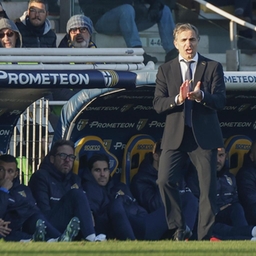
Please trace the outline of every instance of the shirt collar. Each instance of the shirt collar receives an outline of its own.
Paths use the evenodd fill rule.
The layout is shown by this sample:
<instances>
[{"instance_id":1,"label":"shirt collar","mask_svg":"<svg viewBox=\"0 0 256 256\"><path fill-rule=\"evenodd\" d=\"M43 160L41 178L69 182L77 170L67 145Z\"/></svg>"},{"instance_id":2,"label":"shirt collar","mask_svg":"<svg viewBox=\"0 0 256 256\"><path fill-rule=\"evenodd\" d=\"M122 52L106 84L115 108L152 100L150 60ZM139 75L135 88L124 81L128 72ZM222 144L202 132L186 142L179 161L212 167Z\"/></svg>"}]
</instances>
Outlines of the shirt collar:
<instances>
[{"instance_id":1,"label":"shirt collar","mask_svg":"<svg viewBox=\"0 0 256 256\"><path fill-rule=\"evenodd\" d=\"M197 63L198 61L198 54L197 52L193 59L189 60L192 61L192 60ZM179 59L179 63L181 60L185 60L184 59L179 53L179 58L178 56Z\"/></svg>"}]
</instances>

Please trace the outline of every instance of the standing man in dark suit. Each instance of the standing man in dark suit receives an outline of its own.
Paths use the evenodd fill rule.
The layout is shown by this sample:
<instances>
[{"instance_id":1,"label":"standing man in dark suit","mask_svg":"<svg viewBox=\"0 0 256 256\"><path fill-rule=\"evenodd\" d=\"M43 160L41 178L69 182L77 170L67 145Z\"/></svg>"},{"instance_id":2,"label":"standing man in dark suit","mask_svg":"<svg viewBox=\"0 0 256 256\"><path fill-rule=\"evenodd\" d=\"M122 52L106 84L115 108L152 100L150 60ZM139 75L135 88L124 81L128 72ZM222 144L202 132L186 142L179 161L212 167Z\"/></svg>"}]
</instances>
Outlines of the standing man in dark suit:
<instances>
[{"instance_id":1,"label":"standing man in dark suit","mask_svg":"<svg viewBox=\"0 0 256 256\"><path fill-rule=\"evenodd\" d=\"M217 110L221 110L225 105L226 96L223 69L221 64L217 62L206 58L197 53L197 48L200 37L197 28L190 24L177 24L174 31L174 44L179 52L178 57L160 66L157 74L155 94L153 102L154 108L158 113L166 113L166 122L161 144L162 152L160 159L158 182L162 199L164 203L166 211L166 216L169 228L176 230L174 234L174 240L185 240L190 232L186 229L186 225L180 205L180 199L178 186L184 175L184 165L189 156L191 161L197 169L200 190L198 224L198 240L208 240L211 236L212 226L217 212L216 201L216 169L217 147L223 147L223 142L222 135L217 115Z\"/></svg>"}]
</instances>

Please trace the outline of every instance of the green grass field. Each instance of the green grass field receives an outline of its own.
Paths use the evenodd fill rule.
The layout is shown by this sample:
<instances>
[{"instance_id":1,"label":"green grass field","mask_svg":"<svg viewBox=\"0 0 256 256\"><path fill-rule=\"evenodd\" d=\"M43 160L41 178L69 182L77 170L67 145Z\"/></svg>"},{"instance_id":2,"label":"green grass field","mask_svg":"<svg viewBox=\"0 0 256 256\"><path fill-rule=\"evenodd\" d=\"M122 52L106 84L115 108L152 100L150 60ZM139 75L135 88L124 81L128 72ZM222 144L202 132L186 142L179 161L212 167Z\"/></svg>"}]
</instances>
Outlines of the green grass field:
<instances>
[{"instance_id":1,"label":"green grass field","mask_svg":"<svg viewBox=\"0 0 256 256\"><path fill-rule=\"evenodd\" d=\"M68 255L72 256L79 255L91 255L95 256L102 255L113 256L118 255L122 256L131 255L147 256L148 255L166 255L173 256L177 255L182 256L198 256L202 255L207 256L235 256L239 255L243 256L252 255L256 255L256 242L252 241L225 241L215 242L201 241L203 242L195 241L182 242L166 241L158 241L154 242L140 241L127 241L123 242L119 241L112 241L92 243L86 242L58 243L47 243L43 242L37 243L33 242L29 243L9 242L0 241L0 256L11 255L35 256L39 255L56 256L64 256Z\"/></svg>"}]
</instances>

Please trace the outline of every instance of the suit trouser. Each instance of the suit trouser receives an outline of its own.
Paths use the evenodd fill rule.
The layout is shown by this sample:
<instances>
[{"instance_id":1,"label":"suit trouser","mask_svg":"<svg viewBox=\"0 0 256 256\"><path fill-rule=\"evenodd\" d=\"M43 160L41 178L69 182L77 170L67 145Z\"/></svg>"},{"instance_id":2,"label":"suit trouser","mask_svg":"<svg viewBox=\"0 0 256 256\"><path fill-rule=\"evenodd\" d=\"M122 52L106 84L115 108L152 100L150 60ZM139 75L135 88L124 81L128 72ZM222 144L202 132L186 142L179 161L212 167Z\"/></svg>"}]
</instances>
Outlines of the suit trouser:
<instances>
[{"instance_id":1,"label":"suit trouser","mask_svg":"<svg viewBox=\"0 0 256 256\"><path fill-rule=\"evenodd\" d=\"M184 166L189 156L189 158L197 170L200 192L198 218L198 240L202 240L209 239L211 236L212 229L215 219L215 214L217 213L216 200L216 175L217 149L211 150L204 150L197 145L194 139L191 128L184 133L184 137L180 147L176 150L162 150L159 167L158 179L158 183L161 195L165 208L167 221L169 229L185 229L185 219L181 207L181 203L179 191L179 183L183 181L185 170Z\"/></svg>"}]
</instances>

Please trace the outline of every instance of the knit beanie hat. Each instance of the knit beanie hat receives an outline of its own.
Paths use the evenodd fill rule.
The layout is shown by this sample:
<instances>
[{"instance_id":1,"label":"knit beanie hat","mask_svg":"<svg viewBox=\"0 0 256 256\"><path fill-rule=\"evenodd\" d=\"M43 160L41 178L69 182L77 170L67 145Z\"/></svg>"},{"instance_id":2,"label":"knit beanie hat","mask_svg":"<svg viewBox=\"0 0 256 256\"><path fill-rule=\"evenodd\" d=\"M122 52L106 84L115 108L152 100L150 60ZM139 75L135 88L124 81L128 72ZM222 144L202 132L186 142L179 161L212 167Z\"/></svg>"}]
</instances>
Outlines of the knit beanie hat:
<instances>
[{"instance_id":1,"label":"knit beanie hat","mask_svg":"<svg viewBox=\"0 0 256 256\"><path fill-rule=\"evenodd\" d=\"M91 19L89 17L82 15L74 15L68 20L66 28L67 33L69 33L70 29L75 28L86 27L88 31L90 34L91 36L93 29L93 25Z\"/></svg>"}]
</instances>

